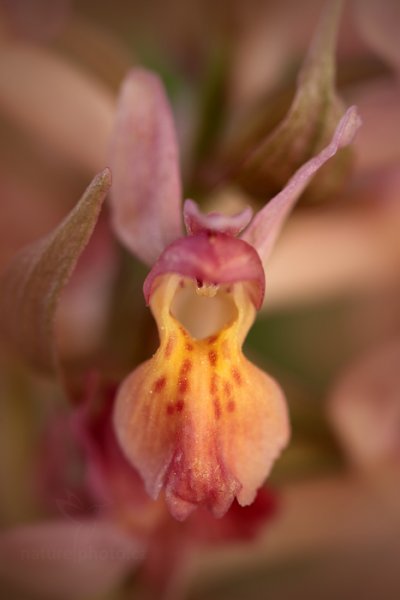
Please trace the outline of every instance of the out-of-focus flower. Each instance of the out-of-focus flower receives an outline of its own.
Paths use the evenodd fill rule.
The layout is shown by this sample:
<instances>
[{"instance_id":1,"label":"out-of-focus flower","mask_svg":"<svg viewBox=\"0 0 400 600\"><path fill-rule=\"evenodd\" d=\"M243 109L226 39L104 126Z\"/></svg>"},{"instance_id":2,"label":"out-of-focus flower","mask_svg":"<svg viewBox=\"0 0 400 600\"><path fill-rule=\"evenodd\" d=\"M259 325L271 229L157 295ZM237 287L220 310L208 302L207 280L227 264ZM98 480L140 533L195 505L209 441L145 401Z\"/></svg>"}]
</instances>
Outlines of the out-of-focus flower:
<instances>
[{"instance_id":1,"label":"out-of-focus flower","mask_svg":"<svg viewBox=\"0 0 400 600\"><path fill-rule=\"evenodd\" d=\"M388 465L394 466L399 462L400 450L399 423L400 419L400 377L398 373L398 367L400 359L400 344L398 339L394 339L369 351L366 356L359 358L354 365L349 366L346 374L341 377L332 393L330 404L331 417L340 438L352 462L363 470Z\"/></svg>"}]
</instances>

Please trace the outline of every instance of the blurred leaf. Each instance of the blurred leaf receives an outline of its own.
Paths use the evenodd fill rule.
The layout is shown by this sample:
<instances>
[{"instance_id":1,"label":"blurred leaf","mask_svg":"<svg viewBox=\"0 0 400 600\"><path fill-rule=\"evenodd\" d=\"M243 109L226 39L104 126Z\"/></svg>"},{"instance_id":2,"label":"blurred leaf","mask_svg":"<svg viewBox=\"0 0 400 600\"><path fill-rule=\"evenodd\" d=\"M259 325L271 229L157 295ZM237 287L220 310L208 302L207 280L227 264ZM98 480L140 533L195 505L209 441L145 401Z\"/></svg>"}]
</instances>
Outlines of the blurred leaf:
<instances>
[{"instance_id":1,"label":"blurred leaf","mask_svg":"<svg viewBox=\"0 0 400 600\"><path fill-rule=\"evenodd\" d=\"M25 360L38 369L47 372L54 370L56 359L53 328L54 316L61 291L67 282L81 253L89 240L97 220L103 202L111 183L111 173L106 169L95 177L79 202L58 227L47 236L24 248L17 254L4 274L0 282L1 295L0 300L0 328L6 339Z\"/></svg>"}]
</instances>

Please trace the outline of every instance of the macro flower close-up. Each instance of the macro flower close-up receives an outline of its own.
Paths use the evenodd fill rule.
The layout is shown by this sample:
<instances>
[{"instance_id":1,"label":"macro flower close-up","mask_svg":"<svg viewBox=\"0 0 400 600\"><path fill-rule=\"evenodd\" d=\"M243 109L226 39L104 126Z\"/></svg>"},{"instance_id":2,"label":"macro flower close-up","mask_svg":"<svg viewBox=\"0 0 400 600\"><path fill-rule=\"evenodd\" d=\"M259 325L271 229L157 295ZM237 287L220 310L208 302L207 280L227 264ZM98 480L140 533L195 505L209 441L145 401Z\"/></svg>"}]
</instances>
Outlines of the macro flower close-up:
<instances>
[{"instance_id":1,"label":"macro flower close-up","mask_svg":"<svg viewBox=\"0 0 400 600\"><path fill-rule=\"evenodd\" d=\"M210 3L152 2L145 6L132 2L0 2L0 191L0 381L2 416L0 423L0 592L9 599L188 600L236 599L397 598L400 591L396 562L399 550L399 381L400 155L399 10L394 0L263 1Z\"/></svg>"}]
</instances>

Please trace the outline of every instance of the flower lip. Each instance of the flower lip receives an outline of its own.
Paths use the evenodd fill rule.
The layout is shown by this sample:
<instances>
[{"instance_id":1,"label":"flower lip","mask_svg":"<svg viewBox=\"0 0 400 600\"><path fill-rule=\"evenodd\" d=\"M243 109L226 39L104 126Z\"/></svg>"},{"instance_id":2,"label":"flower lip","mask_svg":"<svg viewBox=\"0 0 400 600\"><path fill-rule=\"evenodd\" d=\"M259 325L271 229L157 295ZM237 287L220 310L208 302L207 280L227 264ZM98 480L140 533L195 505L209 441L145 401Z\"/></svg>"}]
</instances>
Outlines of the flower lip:
<instances>
[{"instance_id":1,"label":"flower lip","mask_svg":"<svg viewBox=\"0 0 400 600\"><path fill-rule=\"evenodd\" d=\"M263 301L265 289L265 276L263 266L256 250L249 244L241 239L237 239L228 234L208 231L178 239L167 247L156 262L144 282L143 291L147 303L149 303L156 279L160 276L167 273L176 273L196 280L199 285L205 284L220 285L241 282L249 284L248 289L252 302L258 310L261 306Z\"/></svg>"}]
</instances>

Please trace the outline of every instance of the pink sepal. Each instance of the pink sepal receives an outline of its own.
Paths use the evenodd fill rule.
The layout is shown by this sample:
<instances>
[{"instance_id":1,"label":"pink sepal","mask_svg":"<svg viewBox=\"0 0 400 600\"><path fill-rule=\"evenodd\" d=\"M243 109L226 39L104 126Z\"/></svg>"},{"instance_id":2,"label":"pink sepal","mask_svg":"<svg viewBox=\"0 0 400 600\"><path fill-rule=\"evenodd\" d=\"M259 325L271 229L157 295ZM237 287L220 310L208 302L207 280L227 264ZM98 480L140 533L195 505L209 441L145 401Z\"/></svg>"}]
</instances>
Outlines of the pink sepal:
<instances>
[{"instance_id":1,"label":"pink sepal","mask_svg":"<svg viewBox=\"0 0 400 600\"><path fill-rule=\"evenodd\" d=\"M149 302L156 278L167 273L176 273L197 280L199 285L208 284L218 285L245 282L251 284L250 289L251 298L257 309L262 305L265 289L265 277L263 267L255 249L246 242L224 233L199 233L175 241L162 253L145 280L143 289L146 302Z\"/></svg>"},{"instance_id":2,"label":"pink sepal","mask_svg":"<svg viewBox=\"0 0 400 600\"><path fill-rule=\"evenodd\" d=\"M268 259L276 240L285 221L302 193L314 175L328 159L335 155L339 149L350 144L357 130L362 123L356 107L352 106L346 112L339 123L330 144L323 149L319 154L304 164L290 179L285 188L270 201L255 217L244 233L242 239L253 245L257 250L263 263Z\"/></svg>"}]
</instances>

